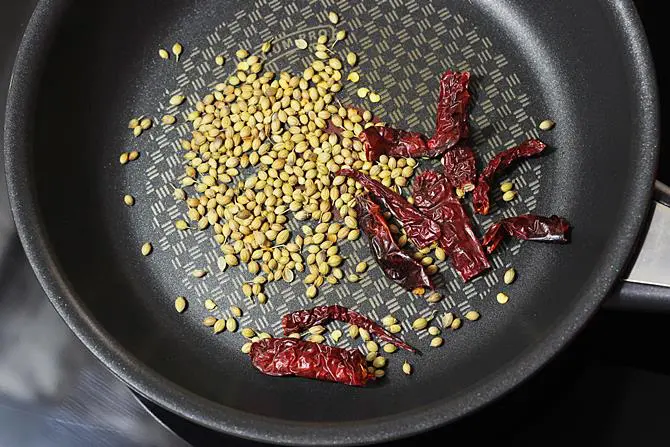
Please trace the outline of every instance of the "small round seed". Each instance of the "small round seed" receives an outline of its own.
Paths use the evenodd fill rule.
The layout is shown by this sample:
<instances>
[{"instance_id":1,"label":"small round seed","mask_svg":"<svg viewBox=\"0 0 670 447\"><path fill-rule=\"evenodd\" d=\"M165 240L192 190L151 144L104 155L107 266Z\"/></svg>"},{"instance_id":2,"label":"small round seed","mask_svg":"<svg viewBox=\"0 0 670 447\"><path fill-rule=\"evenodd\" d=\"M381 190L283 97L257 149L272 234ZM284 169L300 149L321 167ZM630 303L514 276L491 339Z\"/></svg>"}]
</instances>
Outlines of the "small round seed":
<instances>
[{"instance_id":1,"label":"small round seed","mask_svg":"<svg viewBox=\"0 0 670 447\"><path fill-rule=\"evenodd\" d=\"M383 346L383 351L387 353L393 353L397 351L397 347L395 345L388 343Z\"/></svg>"},{"instance_id":2,"label":"small round seed","mask_svg":"<svg viewBox=\"0 0 670 447\"><path fill-rule=\"evenodd\" d=\"M426 318L421 317L417 319L412 323L412 328L415 330L422 330L426 328L428 324L428 322Z\"/></svg>"},{"instance_id":3,"label":"small round seed","mask_svg":"<svg viewBox=\"0 0 670 447\"><path fill-rule=\"evenodd\" d=\"M256 332L251 328L247 328L249 327L242 329L241 333L243 336L244 337L249 339L253 338L256 334Z\"/></svg>"},{"instance_id":4,"label":"small round seed","mask_svg":"<svg viewBox=\"0 0 670 447\"><path fill-rule=\"evenodd\" d=\"M350 325L348 329L348 333L350 337L350 338L355 339L359 336L359 330L358 326L354 325Z\"/></svg>"},{"instance_id":5,"label":"small round seed","mask_svg":"<svg viewBox=\"0 0 670 447\"><path fill-rule=\"evenodd\" d=\"M152 244L147 242L148 243L143 244L141 248L141 252L143 256L148 256L153 250Z\"/></svg>"},{"instance_id":6,"label":"small round seed","mask_svg":"<svg viewBox=\"0 0 670 447\"><path fill-rule=\"evenodd\" d=\"M348 74L347 79L348 80L354 83L355 83L359 82L360 78L360 76L358 73L358 72L353 71Z\"/></svg>"},{"instance_id":7,"label":"small round seed","mask_svg":"<svg viewBox=\"0 0 670 447\"><path fill-rule=\"evenodd\" d=\"M333 24L337 24L339 21L339 16L334 12L332 11L328 13L328 20Z\"/></svg>"},{"instance_id":8,"label":"small round seed","mask_svg":"<svg viewBox=\"0 0 670 447\"><path fill-rule=\"evenodd\" d=\"M368 88L362 87L357 90L357 95L361 98L366 98L370 91Z\"/></svg>"},{"instance_id":9,"label":"small round seed","mask_svg":"<svg viewBox=\"0 0 670 447\"><path fill-rule=\"evenodd\" d=\"M152 125L153 123L151 119L149 118L143 118L140 123L140 127L144 130L148 130Z\"/></svg>"},{"instance_id":10,"label":"small round seed","mask_svg":"<svg viewBox=\"0 0 670 447\"><path fill-rule=\"evenodd\" d=\"M443 339L442 337L435 337L431 339L430 346L433 347L438 347L442 345L444 340Z\"/></svg>"},{"instance_id":11,"label":"small round seed","mask_svg":"<svg viewBox=\"0 0 670 447\"><path fill-rule=\"evenodd\" d=\"M253 293L252 285L248 283L244 283L242 286L242 290L244 295L247 297L251 297Z\"/></svg>"},{"instance_id":12,"label":"small round seed","mask_svg":"<svg viewBox=\"0 0 670 447\"><path fill-rule=\"evenodd\" d=\"M310 327L307 331L311 334L318 335L322 334L327 330L321 325L315 325L317 326Z\"/></svg>"},{"instance_id":13,"label":"small round seed","mask_svg":"<svg viewBox=\"0 0 670 447\"><path fill-rule=\"evenodd\" d=\"M500 189L503 193L509 192L510 191L514 189L514 184L511 182L505 182L501 184Z\"/></svg>"},{"instance_id":14,"label":"small round seed","mask_svg":"<svg viewBox=\"0 0 670 447\"><path fill-rule=\"evenodd\" d=\"M330 335L330 338L336 343L338 342L342 335L342 331L338 329L338 330L333 331Z\"/></svg>"},{"instance_id":15,"label":"small round seed","mask_svg":"<svg viewBox=\"0 0 670 447\"><path fill-rule=\"evenodd\" d=\"M216 317L212 316L208 316L203 319L203 324L208 327L212 327L216 323L217 319Z\"/></svg>"},{"instance_id":16,"label":"small round seed","mask_svg":"<svg viewBox=\"0 0 670 447\"><path fill-rule=\"evenodd\" d=\"M432 292L426 299L426 301L429 303L436 303L442 300L442 295L437 292Z\"/></svg>"},{"instance_id":17,"label":"small round seed","mask_svg":"<svg viewBox=\"0 0 670 447\"><path fill-rule=\"evenodd\" d=\"M368 352L365 357L367 362L372 362L377 356L377 352Z\"/></svg>"},{"instance_id":18,"label":"small round seed","mask_svg":"<svg viewBox=\"0 0 670 447\"><path fill-rule=\"evenodd\" d=\"M317 294L318 290L315 285L311 285L307 288L306 292L306 296L311 299L312 298L314 298Z\"/></svg>"},{"instance_id":19,"label":"small round seed","mask_svg":"<svg viewBox=\"0 0 670 447\"><path fill-rule=\"evenodd\" d=\"M226 320L222 319L218 319L215 323L213 327L213 330L215 334L217 334L222 332L226 330Z\"/></svg>"},{"instance_id":20,"label":"small round seed","mask_svg":"<svg viewBox=\"0 0 670 447\"><path fill-rule=\"evenodd\" d=\"M381 98L379 94L374 92L372 92L369 94L369 98L372 103L376 103L380 102Z\"/></svg>"},{"instance_id":21,"label":"small round seed","mask_svg":"<svg viewBox=\"0 0 670 447\"><path fill-rule=\"evenodd\" d=\"M504 293L501 292L496 295L496 299L498 303L502 304L506 304L509 300L509 296Z\"/></svg>"},{"instance_id":22,"label":"small round seed","mask_svg":"<svg viewBox=\"0 0 670 447\"><path fill-rule=\"evenodd\" d=\"M397 324L394 324L390 326L389 329L390 332L395 334L401 332L402 328L401 325Z\"/></svg>"},{"instance_id":23,"label":"small round seed","mask_svg":"<svg viewBox=\"0 0 670 447\"><path fill-rule=\"evenodd\" d=\"M289 338L297 339L300 339L301 337L299 333L292 333L287 336Z\"/></svg>"},{"instance_id":24,"label":"small round seed","mask_svg":"<svg viewBox=\"0 0 670 447\"><path fill-rule=\"evenodd\" d=\"M341 41L345 39L347 35L347 33L345 30L341 30L336 33L336 41Z\"/></svg>"},{"instance_id":25,"label":"small round seed","mask_svg":"<svg viewBox=\"0 0 670 447\"><path fill-rule=\"evenodd\" d=\"M178 62L179 59L179 56L182 54L183 50L183 46L179 43L175 43L172 48L172 51L175 56L176 56Z\"/></svg>"},{"instance_id":26,"label":"small round seed","mask_svg":"<svg viewBox=\"0 0 670 447\"><path fill-rule=\"evenodd\" d=\"M382 369L378 369L374 371L374 376L377 378L381 378L385 376L385 371Z\"/></svg>"},{"instance_id":27,"label":"small round seed","mask_svg":"<svg viewBox=\"0 0 670 447\"><path fill-rule=\"evenodd\" d=\"M374 368L382 368L386 366L386 358L382 357L383 356L379 356L375 358L372 363Z\"/></svg>"},{"instance_id":28,"label":"small round seed","mask_svg":"<svg viewBox=\"0 0 670 447\"><path fill-rule=\"evenodd\" d=\"M368 264L365 262L363 261L357 264L355 269L356 271L356 273L362 273L366 272L368 268Z\"/></svg>"},{"instance_id":29,"label":"small round seed","mask_svg":"<svg viewBox=\"0 0 670 447\"><path fill-rule=\"evenodd\" d=\"M242 311L239 307L235 306L231 306L230 309L232 315L238 318L242 316Z\"/></svg>"},{"instance_id":30,"label":"small round seed","mask_svg":"<svg viewBox=\"0 0 670 447\"><path fill-rule=\"evenodd\" d=\"M475 321L479 319L480 318L480 314L476 311L471 311L473 310L469 311L465 314L465 318L470 321Z\"/></svg>"},{"instance_id":31,"label":"small round seed","mask_svg":"<svg viewBox=\"0 0 670 447\"><path fill-rule=\"evenodd\" d=\"M308 48L308 44L306 40L302 39L296 39L294 42L296 47L301 50L304 50Z\"/></svg>"},{"instance_id":32,"label":"small round seed","mask_svg":"<svg viewBox=\"0 0 670 447\"><path fill-rule=\"evenodd\" d=\"M366 348L367 348L369 352L378 352L379 348L377 343L371 340L366 342Z\"/></svg>"},{"instance_id":33,"label":"small round seed","mask_svg":"<svg viewBox=\"0 0 670 447\"><path fill-rule=\"evenodd\" d=\"M189 227L187 222L181 219L175 222L175 226L177 229L182 231L188 229Z\"/></svg>"},{"instance_id":34,"label":"small round seed","mask_svg":"<svg viewBox=\"0 0 670 447\"><path fill-rule=\"evenodd\" d=\"M208 273L204 270L200 269L197 269L192 271L192 276L196 278L202 278Z\"/></svg>"},{"instance_id":35,"label":"small round seed","mask_svg":"<svg viewBox=\"0 0 670 447\"><path fill-rule=\"evenodd\" d=\"M357 62L357 55L353 52L349 52L346 57L346 59L349 65L351 66L355 66Z\"/></svg>"},{"instance_id":36,"label":"small round seed","mask_svg":"<svg viewBox=\"0 0 670 447\"><path fill-rule=\"evenodd\" d=\"M544 131L548 131L553 129L555 127L556 123L549 119L547 119L542 121L539 125L539 129Z\"/></svg>"},{"instance_id":37,"label":"small round seed","mask_svg":"<svg viewBox=\"0 0 670 447\"><path fill-rule=\"evenodd\" d=\"M241 351L242 352L246 354L250 353L253 342L247 342L242 346Z\"/></svg>"},{"instance_id":38,"label":"small round seed","mask_svg":"<svg viewBox=\"0 0 670 447\"><path fill-rule=\"evenodd\" d=\"M505 202L509 202L513 200L514 200L517 195L517 192L515 191L508 191L503 194L503 199Z\"/></svg>"},{"instance_id":39,"label":"small round seed","mask_svg":"<svg viewBox=\"0 0 670 447\"><path fill-rule=\"evenodd\" d=\"M371 340L371 337L369 333L366 329L362 328L359 328L359 333L361 337L362 340L367 342Z\"/></svg>"},{"instance_id":40,"label":"small round seed","mask_svg":"<svg viewBox=\"0 0 670 447\"><path fill-rule=\"evenodd\" d=\"M258 301L260 304L264 304L267 302L267 298L265 294L263 293L259 293L257 296Z\"/></svg>"},{"instance_id":41,"label":"small round seed","mask_svg":"<svg viewBox=\"0 0 670 447\"><path fill-rule=\"evenodd\" d=\"M349 282L355 283L360 281L360 276L354 273L351 273L347 278Z\"/></svg>"},{"instance_id":42,"label":"small round seed","mask_svg":"<svg viewBox=\"0 0 670 447\"><path fill-rule=\"evenodd\" d=\"M272 46L272 42L271 41L267 41L263 43L261 47L261 52L263 53L267 53L271 50Z\"/></svg>"},{"instance_id":43,"label":"small round seed","mask_svg":"<svg viewBox=\"0 0 670 447\"><path fill-rule=\"evenodd\" d=\"M441 316L441 323L443 328L446 328L451 327L453 320L454 322L454 317L453 313L449 312Z\"/></svg>"},{"instance_id":44,"label":"small round seed","mask_svg":"<svg viewBox=\"0 0 670 447\"><path fill-rule=\"evenodd\" d=\"M125 195L124 198L124 203L128 206L133 206L135 202L135 200L133 196L131 195Z\"/></svg>"},{"instance_id":45,"label":"small round seed","mask_svg":"<svg viewBox=\"0 0 670 447\"><path fill-rule=\"evenodd\" d=\"M178 106L182 104L184 102L185 98L185 96L179 95L175 95L171 97L169 101L170 105L174 106Z\"/></svg>"},{"instance_id":46,"label":"small round seed","mask_svg":"<svg viewBox=\"0 0 670 447\"><path fill-rule=\"evenodd\" d=\"M238 59L246 59L249 55L248 51L247 51L244 49L238 49L235 54Z\"/></svg>"},{"instance_id":47,"label":"small round seed","mask_svg":"<svg viewBox=\"0 0 670 447\"><path fill-rule=\"evenodd\" d=\"M504 277L504 283L508 285L514 282L514 281L516 277L516 272L514 268L510 268L505 272Z\"/></svg>"},{"instance_id":48,"label":"small round seed","mask_svg":"<svg viewBox=\"0 0 670 447\"><path fill-rule=\"evenodd\" d=\"M429 327L428 332L430 335L435 336L439 335L441 331L440 330L440 329L434 326L430 326L432 327Z\"/></svg>"},{"instance_id":49,"label":"small round seed","mask_svg":"<svg viewBox=\"0 0 670 447\"><path fill-rule=\"evenodd\" d=\"M450 326L452 330L456 330L460 328L462 325L462 320L459 318L454 318Z\"/></svg>"},{"instance_id":50,"label":"small round seed","mask_svg":"<svg viewBox=\"0 0 670 447\"><path fill-rule=\"evenodd\" d=\"M176 117L172 115L164 115L161 120L163 124L167 125L171 125L175 123L176 121Z\"/></svg>"},{"instance_id":51,"label":"small round seed","mask_svg":"<svg viewBox=\"0 0 670 447\"><path fill-rule=\"evenodd\" d=\"M215 57L215 63L220 66L223 66L225 63L225 58L221 55L219 55Z\"/></svg>"},{"instance_id":52,"label":"small round seed","mask_svg":"<svg viewBox=\"0 0 670 447\"><path fill-rule=\"evenodd\" d=\"M129 160L129 154L126 152L122 152L119 158L119 161L121 165L125 165Z\"/></svg>"},{"instance_id":53,"label":"small round seed","mask_svg":"<svg viewBox=\"0 0 670 447\"><path fill-rule=\"evenodd\" d=\"M161 48L158 52L160 58L165 59L169 59L169 54L166 50Z\"/></svg>"},{"instance_id":54,"label":"small round seed","mask_svg":"<svg viewBox=\"0 0 670 447\"><path fill-rule=\"evenodd\" d=\"M128 155L128 159L129 161L133 161L139 158L139 152L137 151L131 151Z\"/></svg>"},{"instance_id":55,"label":"small round seed","mask_svg":"<svg viewBox=\"0 0 670 447\"><path fill-rule=\"evenodd\" d=\"M185 298L181 296L180 296L175 299L175 301L174 305L177 312L180 313L184 312L188 304Z\"/></svg>"},{"instance_id":56,"label":"small round seed","mask_svg":"<svg viewBox=\"0 0 670 447\"><path fill-rule=\"evenodd\" d=\"M204 303L204 306L206 309L211 311L217 307L216 303L214 301L210 299L206 299Z\"/></svg>"},{"instance_id":57,"label":"small round seed","mask_svg":"<svg viewBox=\"0 0 670 447\"><path fill-rule=\"evenodd\" d=\"M434 252L435 256L435 258L439 260L440 261L445 261L446 259L446 254L445 250L440 247L437 247Z\"/></svg>"},{"instance_id":58,"label":"small round seed","mask_svg":"<svg viewBox=\"0 0 670 447\"><path fill-rule=\"evenodd\" d=\"M309 341L315 343L321 343L326 340L324 339L326 338L321 335L311 335L306 339Z\"/></svg>"},{"instance_id":59,"label":"small round seed","mask_svg":"<svg viewBox=\"0 0 670 447\"><path fill-rule=\"evenodd\" d=\"M387 327L390 326L391 326L397 323L397 319L391 315L386 315L382 320L382 324Z\"/></svg>"},{"instance_id":60,"label":"small round seed","mask_svg":"<svg viewBox=\"0 0 670 447\"><path fill-rule=\"evenodd\" d=\"M229 317L226 321L226 329L230 332L235 332L237 329L237 322L235 318L231 317Z\"/></svg>"},{"instance_id":61,"label":"small round seed","mask_svg":"<svg viewBox=\"0 0 670 447\"><path fill-rule=\"evenodd\" d=\"M412 373L412 366L406 361L405 361L402 366L402 369L403 373L407 375L411 375Z\"/></svg>"}]
</instances>

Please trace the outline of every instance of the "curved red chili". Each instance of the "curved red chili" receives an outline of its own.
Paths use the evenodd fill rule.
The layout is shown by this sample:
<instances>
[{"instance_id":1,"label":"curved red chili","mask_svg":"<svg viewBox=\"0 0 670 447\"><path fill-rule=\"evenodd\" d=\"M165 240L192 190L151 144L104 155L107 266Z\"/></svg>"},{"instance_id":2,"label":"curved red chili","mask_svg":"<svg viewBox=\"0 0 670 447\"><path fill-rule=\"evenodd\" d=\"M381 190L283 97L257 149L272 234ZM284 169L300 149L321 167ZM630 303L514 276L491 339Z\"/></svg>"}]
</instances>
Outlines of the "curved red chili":
<instances>
[{"instance_id":1,"label":"curved red chili","mask_svg":"<svg viewBox=\"0 0 670 447\"><path fill-rule=\"evenodd\" d=\"M444 168L444 175L452 186L464 192L472 191L475 187L476 179L477 176L475 154L470 147L461 146L453 149L446 152L442 159L442 164Z\"/></svg>"},{"instance_id":2,"label":"curved red chili","mask_svg":"<svg viewBox=\"0 0 670 447\"><path fill-rule=\"evenodd\" d=\"M484 215L488 214L490 207L489 190L490 192L490 184L496 173L507 167L520 158L530 157L539 154L546 148L546 144L539 140L535 139L529 139L518 146L510 148L496 155L488 164L479 177L478 183L473 192L473 204L477 212Z\"/></svg>"},{"instance_id":3,"label":"curved red chili","mask_svg":"<svg viewBox=\"0 0 670 447\"><path fill-rule=\"evenodd\" d=\"M413 207L404 197L362 173L349 168L343 168L335 175L343 175L354 179L363 185L364 188L378 200L383 203L401 224L407 234L408 238L419 248L427 247L438 240L440 236L440 229L439 225L422 214Z\"/></svg>"},{"instance_id":4,"label":"curved red chili","mask_svg":"<svg viewBox=\"0 0 670 447\"><path fill-rule=\"evenodd\" d=\"M295 376L339 383L356 386L364 386L373 376L368 373L365 357L357 350L349 350L291 338L268 338L253 343L249 354L253 365L262 373L273 376Z\"/></svg>"},{"instance_id":5,"label":"curved red chili","mask_svg":"<svg viewBox=\"0 0 670 447\"><path fill-rule=\"evenodd\" d=\"M434 134L427 144L431 156L436 156L441 154L453 147L461 140L467 138L469 134L468 119L468 109L471 96L468 90L470 72L457 72L448 70L440 78L440 90L437 109L436 126Z\"/></svg>"},{"instance_id":6,"label":"curved red chili","mask_svg":"<svg viewBox=\"0 0 670 447\"><path fill-rule=\"evenodd\" d=\"M504 219L493 224L487 231L483 239L483 243L486 247L488 252L492 253L507 235L523 240L553 242L567 242L570 225L566 219L553 215L549 217L528 214Z\"/></svg>"},{"instance_id":7,"label":"curved red chili","mask_svg":"<svg viewBox=\"0 0 670 447\"><path fill-rule=\"evenodd\" d=\"M441 236L438 242L450 258L452 266L457 270L464 281L470 280L490 268L490 264L484 251L471 226L469 218L445 177L436 171L429 170L421 173L415 179L413 187L413 197L417 208L428 217L433 220L441 223Z\"/></svg>"},{"instance_id":8,"label":"curved red chili","mask_svg":"<svg viewBox=\"0 0 670 447\"><path fill-rule=\"evenodd\" d=\"M401 249L396 243L378 205L371 200L367 194L358 197L356 208L358 215L357 219L359 227L369 238L371 251L376 261L386 276L391 280L407 290L412 291L418 288L433 290L434 286L423 265Z\"/></svg>"},{"instance_id":9,"label":"curved red chili","mask_svg":"<svg viewBox=\"0 0 670 447\"><path fill-rule=\"evenodd\" d=\"M367 330L373 335L384 341L411 352L416 352L416 350L396 336L369 318L361 314L340 305L331 305L329 306L321 306L310 309L300 310L284 315L282 319L282 325L285 336L297 332L301 332L311 327L334 320L345 322Z\"/></svg>"}]
</instances>

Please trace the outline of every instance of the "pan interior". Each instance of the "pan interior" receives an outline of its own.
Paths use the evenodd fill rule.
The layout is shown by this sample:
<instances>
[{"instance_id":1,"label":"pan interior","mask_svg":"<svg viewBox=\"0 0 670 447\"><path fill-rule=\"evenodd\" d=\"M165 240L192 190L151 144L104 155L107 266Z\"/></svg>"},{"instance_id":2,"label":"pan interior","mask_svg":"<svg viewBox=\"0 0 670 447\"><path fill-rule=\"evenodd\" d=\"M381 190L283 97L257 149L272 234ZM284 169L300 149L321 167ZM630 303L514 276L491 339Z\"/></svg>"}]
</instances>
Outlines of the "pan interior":
<instances>
[{"instance_id":1,"label":"pan interior","mask_svg":"<svg viewBox=\"0 0 670 447\"><path fill-rule=\"evenodd\" d=\"M546 4L539 10L534 1L486 2L364 0L355 2L275 1L244 2L204 0L198 2L121 0L114 2L72 2L50 51L41 83L31 166L40 213L61 270L94 319L135 358L179 386L214 403L255 414L293 421L350 422L388 416L455 398L492 379L496 373L525 357L533 346L547 339L570 312L600 298L604 291L589 288L604 264L619 219L624 216L639 154L636 146L635 99L630 96L631 67L625 58L606 2L592 2L588 8L577 0ZM176 232L172 224L186 209L171 198L172 188L184 170L176 141L189 130L184 123L166 131L158 125L137 139L125 128L130 118L150 114L158 124L172 94L184 92L190 104L231 72L237 48L258 49L264 40L275 39L267 67L300 73L310 57L292 46L298 36L313 42L320 33L331 35L344 28L350 35L335 48L348 48L359 53L362 83L348 86L340 97L357 105L356 86L370 86L385 94L370 110L396 126L431 133L440 72L450 68L473 71L475 103L472 113L473 141L481 163L502 149L537 135L537 123L548 116L559 124L552 133L541 135L553 148L548 155L521 164L504 177L517 184L520 200L504 205L496 191L492 215L477 220L480 231L499 218L529 212L564 215L574 226L572 243L566 246L509 243L493 258L494 270L465 286L447 264L441 266L444 302L432 306L390 284L375 267L361 283L324 288L315 301L306 300L302 282L269 285L267 305L250 304L242 295L240 285L252 277L241 268L215 274L218 251L210 232ZM387 378L363 389L297 379L262 377L240 351L243 340L239 334L214 335L200 323L207 314L201 302L212 297L220 304L214 315L226 315L230 303L246 309L240 323L279 335L279 317L287 311L327 303L342 303L378 318L392 312L407 324L420 315L478 309L482 319L446 336L444 348L428 349L428 335L407 333L406 340L425 351L421 357L391 354ZM504 270L513 265L520 274L515 284L505 288L512 300L504 307L494 302ZM161 60L156 51L180 41L185 49L181 62ZM353 260L371 260L364 238L342 249ZM188 297L191 306L183 316L174 312L173 301L178 294ZM139 149L140 160L120 167L119 153ZM140 256L140 246L148 240L154 243L155 251L148 259ZM187 274L196 267L214 272L200 281ZM326 20L325 10L339 11L340 25L334 26ZM414 365L415 373L406 378L399 369L405 359ZM121 197L129 193L136 197L136 206L126 208ZM216 68L214 56L226 55L226 65ZM345 336L339 346L359 346Z\"/></svg>"}]
</instances>

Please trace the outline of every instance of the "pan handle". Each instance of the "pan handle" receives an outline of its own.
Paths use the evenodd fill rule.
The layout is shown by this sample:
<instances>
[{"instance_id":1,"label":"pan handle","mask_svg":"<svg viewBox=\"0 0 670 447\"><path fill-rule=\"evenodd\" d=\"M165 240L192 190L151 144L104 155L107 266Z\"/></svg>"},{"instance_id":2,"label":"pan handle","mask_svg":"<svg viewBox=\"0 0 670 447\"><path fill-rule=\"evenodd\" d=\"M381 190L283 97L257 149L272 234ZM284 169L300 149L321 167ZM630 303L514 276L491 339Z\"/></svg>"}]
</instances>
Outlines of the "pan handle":
<instances>
[{"instance_id":1,"label":"pan handle","mask_svg":"<svg viewBox=\"0 0 670 447\"><path fill-rule=\"evenodd\" d=\"M650 212L651 216L646 234L641 242L639 251L623 280L614 292L606 301L604 305L608 309L660 312L670 312L670 187L656 180L654 199Z\"/></svg>"}]
</instances>

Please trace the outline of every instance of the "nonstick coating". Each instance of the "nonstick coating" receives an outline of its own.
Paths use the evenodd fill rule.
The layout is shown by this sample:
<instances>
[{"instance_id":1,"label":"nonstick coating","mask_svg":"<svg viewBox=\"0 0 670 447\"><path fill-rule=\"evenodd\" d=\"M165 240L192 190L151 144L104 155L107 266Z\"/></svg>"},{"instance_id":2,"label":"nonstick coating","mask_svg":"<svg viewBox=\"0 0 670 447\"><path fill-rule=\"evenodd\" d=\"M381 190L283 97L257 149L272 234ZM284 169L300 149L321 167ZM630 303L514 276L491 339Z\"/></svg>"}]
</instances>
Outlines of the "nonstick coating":
<instances>
[{"instance_id":1,"label":"nonstick coating","mask_svg":"<svg viewBox=\"0 0 670 447\"><path fill-rule=\"evenodd\" d=\"M632 248L647 209L657 153L657 111L653 71L637 15L629 1L481 1L374 1L322 3L318 2L146 1L103 2L50 0L41 2L30 24L17 61L7 111L6 144L7 174L15 217L30 260L56 308L89 348L133 388L166 408L211 428L254 439L291 444L363 443L398 438L446 423L496 398L536 370L576 333L613 285ZM304 380L270 378L257 373L239 350L242 337L226 334L216 337L199 323L205 314L196 297L209 289L196 289L184 270L212 260L216 253L206 233L195 238L200 248L179 258L170 246L170 235L160 217L174 202L166 199L152 205L180 170L167 174L150 169L175 150L150 137L133 140L125 126L131 117L156 111L175 84L176 63L160 61L156 51L179 40L189 50L213 46L206 36L220 30L220 50L231 57L239 42L228 42L221 25L239 22L238 31L257 46L269 36L252 25L265 20L290 33L325 22L325 9L337 10L359 29L350 29L363 58L368 51L384 62L369 71L375 86L408 96L402 104L387 98L376 112L399 125L430 131L435 97L439 73L452 65L475 70L475 89L498 77L522 97L518 111L506 105L505 91L476 91L475 142L482 142L484 158L535 133L535 124L547 116L559 123L553 133L541 135L551 146L550 154L522 165L516 178L526 197L511 214L525 210L565 216L574 227L570 245L516 244L495 262L494 276L512 263L521 275L509 290L510 304L501 308L494 299L500 280L479 280L472 290L489 292L452 304L459 309L474 307L482 312L482 320L448 336L445 347L410 359L417 371L409 379L398 372L404 354L393 357L389 378L365 389ZM263 323L274 329L281 312L301 306L302 284L270 297L270 308L250 307L246 323ZM405 321L430 308L374 277L381 297L394 301ZM242 301L238 285L216 276L209 281L221 281L220 302ZM193 298L188 314L176 315L171 302L186 289ZM143 150L139 160L121 169L118 154L131 148ZM462 41L484 39L479 53L458 52ZM394 26L367 43L360 36L375 35L374 23L385 20ZM151 239L157 250L149 259L138 256L141 243ZM464 26L434 35L436 19ZM129 210L120 199L128 191L138 196L138 204ZM377 315L381 305L359 299L355 303ZM351 302L351 298L325 293L321 302ZM407 29L412 15L426 18ZM174 260L194 258L193 264L175 265ZM362 243L352 256L367 256ZM409 340L425 348L427 338ZM257 12L243 18L244 7ZM410 42L420 49L406 52ZM320 14L301 16L312 9Z\"/></svg>"}]
</instances>

